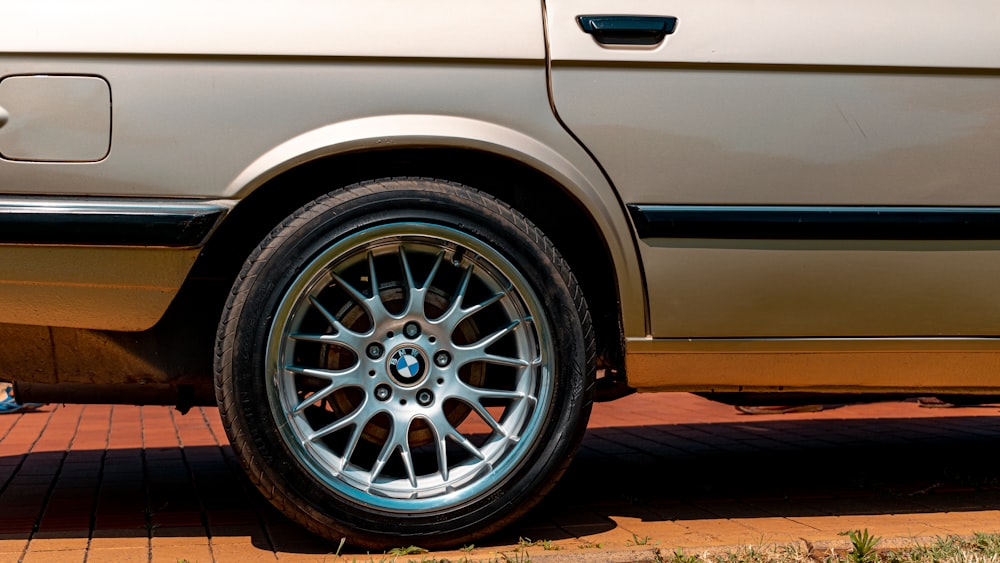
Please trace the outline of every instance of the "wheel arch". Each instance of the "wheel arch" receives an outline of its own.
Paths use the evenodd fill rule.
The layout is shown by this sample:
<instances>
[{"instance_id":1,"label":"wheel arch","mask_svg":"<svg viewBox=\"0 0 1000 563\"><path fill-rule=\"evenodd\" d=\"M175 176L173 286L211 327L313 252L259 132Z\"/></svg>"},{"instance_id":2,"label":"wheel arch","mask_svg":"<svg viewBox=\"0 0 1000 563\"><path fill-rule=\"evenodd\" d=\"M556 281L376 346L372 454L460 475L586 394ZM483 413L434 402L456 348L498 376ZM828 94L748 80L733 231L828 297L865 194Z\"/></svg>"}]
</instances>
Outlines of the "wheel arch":
<instances>
[{"instance_id":1,"label":"wheel arch","mask_svg":"<svg viewBox=\"0 0 1000 563\"><path fill-rule=\"evenodd\" d=\"M366 118L323 127L287 141L257 159L229 184L226 195L240 201L208 245L195 268L195 276L232 280L246 257L271 228L303 204L334 189L368 179L405 176L433 177L465 184L499 198L525 214L551 238L577 276L588 301L597 335L599 365L624 370L624 334L629 319L644 329L644 305L628 302L643 294L636 252L625 213L609 187L594 184L575 164L550 147L522 133L501 126L467 118L407 115Z\"/></svg>"}]
</instances>

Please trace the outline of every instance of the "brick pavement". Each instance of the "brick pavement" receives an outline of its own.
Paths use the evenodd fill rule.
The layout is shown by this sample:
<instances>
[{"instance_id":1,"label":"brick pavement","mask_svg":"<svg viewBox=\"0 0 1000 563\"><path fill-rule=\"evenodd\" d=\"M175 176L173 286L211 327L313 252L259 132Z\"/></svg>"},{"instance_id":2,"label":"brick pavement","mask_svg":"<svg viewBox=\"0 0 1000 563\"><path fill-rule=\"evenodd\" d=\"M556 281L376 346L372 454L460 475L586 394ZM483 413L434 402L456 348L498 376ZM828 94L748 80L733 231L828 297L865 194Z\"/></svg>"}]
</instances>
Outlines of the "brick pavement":
<instances>
[{"instance_id":1,"label":"brick pavement","mask_svg":"<svg viewBox=\"0 0 1000 563\"><path fill-rule=\"evenodd\" d=\"M860 527L894 539L1000 531L1000 470L990 454L1000 439L1000 408L921 409L911 402L839 407L808 414L748 416L689 394L634 395L597 407L578 458L553 494L525 518L500 535L478 542L470 556L484 559L516 550L519 538L551 541L560 551L528 548L535 561L551 555L604 557L628 548L644 554L652 547L668 551L740 544L843 541L839 532ZM245 488L215 409L194 409L184 416L166 407L60 405L21 415L0 416L0 562L85 562L333 561L331 545L296 528ZM377 561L382 557L348 552L346 560ZM432 555L459 559L465 551Z\"/></svg>"}]
</instances>

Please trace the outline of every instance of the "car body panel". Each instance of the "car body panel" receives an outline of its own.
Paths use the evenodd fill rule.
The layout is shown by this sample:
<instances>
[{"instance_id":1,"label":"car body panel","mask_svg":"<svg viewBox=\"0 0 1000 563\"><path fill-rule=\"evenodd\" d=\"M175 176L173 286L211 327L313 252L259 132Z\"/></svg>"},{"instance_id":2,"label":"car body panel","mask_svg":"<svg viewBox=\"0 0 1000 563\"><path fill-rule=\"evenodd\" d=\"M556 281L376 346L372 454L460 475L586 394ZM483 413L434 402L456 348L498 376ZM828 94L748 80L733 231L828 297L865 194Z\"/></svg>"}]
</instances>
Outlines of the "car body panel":
<instances>
[{"instance_id":1,"label":"car body panel","mask_svg":"<svg viewBox=\"0 0 1000 563\"><path fill-rule=\"evenodd\" d=\"M650 279L654 334L691 337L888 336L984 336L1000 334L1000 297L995 286L1000 276L1000 242L799 241L767 241L671 240L655 239L642 241L646 270Z\"/></svg>"},{"instance_id":2,"label":"car body panel","mask_svg":"<svg viewBox=\"0 0 1000 563\"><path fill-rule=\"evenodd\" d=\"M773 0L751 3L725 0L663 3L640 0L618 2L547 0L554 105L559 115L602 164L626 204L686 206L763 206L772 211L787 206L842 206L848 212L873 206L995 206L1000 200L1000 37L991 31L1000 20L1000 8L993 2L817 2L797 4ZM999 245L988 241L940 243L915 236L909 241L827 239L794 241L747 237L731 232L704 240L651 237L639 242L648 286L652 337L666 338L745 337L908 337L1000 334L1000 302L994 292ZM655 48L599 46L577 23L577 15L608 14L676 16L676 30Z\"/></svg>"},{"instance_id":3,"label":"car body panel","mask_svg":"<svg viewBox=\"0 0 1000 563\"><path fill-rule=\"evenodd\" d=\"M630 381L645 389L685 380L635 361L650 356L665 364L679 341L701 354L701 343L740 337L737 356L784 338L791 353L814 337L842 337L838 350L849 352L881 337L987 336L1000 333L997 301L990 290L998 244L989 240L909 241L636 238L624 205L997 206L998 87L997 6L983 1L956 7L936 2L788 4L772 0L750 4L734 1L660 3L632 0L611 6L595 0L545 2L551 69L547 69L542 6L535 2L470 4L442 0L422 4L419 11L397 0L350 4L270 3L155 3L138 12L126 2L103 0L76 7L50 0L9 6L10 31L0 38L0 77L68 74L106 79L114 101L111 152L97 163L46 163L0 160L1 191L25 195L218 200L231 207L282 173L315 159L373 149L452 147L490 152L523 164L553 179L586 209L610 248L619 291L621 312L623 337L629 340ZM178 289L197 253L190 249L0 245L9 287L51 287L16 306L13 288L0 321L138 331L155 323ZM573 18L584 13L662 14L667 8L679 25L661 47L617 49L598 46ZM128 277L99 266L141 252ZM24 266L62 252L76 256L43 272ZM64 308L68 299L90 300L85 313ZM82 296L82 287L109 289L100 300ZM772 376L756 379L750 371L743 383L769 382ZM706 368L702 383L721 372Z\"/></svg>"},{"instance_id":4,"label":"car body panel","mask_svg":"<svg viewBox=\"0 0 1000 563\"><path fill-rule=\"evenodd\" d=\"M829 338L819 339L631 339L627 346L629 383L641 391L687 391L715 393L770 393L793 392L820 393L921 393L970 394L995 393L1000 365L1000 340L993 338L873 338L866 339Z\"/></svg>"},{"instance_id":5,"label":"car body panel","mask_svg":"<svg viewBox=\"0 0 1000 563\"><path fill-rule=\"evenodd\" d=\"M503 9L489 10L456 2L430 2L422 16L393 20L383 14L412 12L401 2L338 4L297 3L298 11L271 3L199 6L199 19L188 32L178 34L174 25L191 13L193 2L159 3L136 15L127 3L105 1L50 12L51 1L14 7L9 17L18 31L0 38L0 77L29 74L77 74L102 77L111 85L114 108L111 152L101 162L64 164L0 161L1 191L7 194L207 199L228 198L232 206L281 172L318 158L371 149L450 147L490 152L522 163L551 177L585 207L606 239L616 267L625 328L639 337L647 333L640 267L624 208L592 159L554 118L548 101L540 4L533 2L503 3ZM38 301L40 324L56 319L57 300ZM142 38L135 37L137 18L158 24ZM377 32L359 35L357 22L378 19ZM147 323L103 322L95 310L95 326ZM226 29L225 40L198 31ZM295 22L309 22L310 30L285 22L294 13ZM124 311L108 307L104 315L114 319ZM468 12L458 30L451 19ZM148 271L149 279L158 279L164 272Z\"/></svg>"},{"instance_id":6,"label":"car body panel","mask_svg":"<svg viewBox=\"0 0 1000 563\"><path fill-rule=\"evenodd\" d=\"M545 0L552 61L559 61L782 65L844 65L893 67L1000 68L1000 51L982 49L997 42L995 30L1000 20L1000 6L989 0L966 0L957 3L938 0L884 0L876 3L863 0L820 0L809 2L722 0L622 0L611 3L606 0ZM652 47L608 48L597 45L591 36L583 33L575 17L586 14L615 14L677 17L676 30L660 45Z\"/></svg>"},{"instance_id":7,"label":"car body panel","mask_svg":"<svg viewBox=\"0 0 1000 563\"><path fill-rule=\"evenodd\" d=\"M173 200L31 197L0 197L0 273L0 307L2 322L108 330L135 331L150 328L159 320L184 282L205 241L228 211L228 202L185 202Z\"/></svg>"},{"instance_id":8,"label":"car body panel","mask_svg":"<svg viewBox=\"0 0 1000 563\"><path fill-rule=\"evenodd\" d=\"M380 62L338 63L304 60L275 66L257 61L229 61L207 57L203 60L145 60L105 59L81 62L64 59L0 62L5 72L43 72L57 69L91 72L108 78L115 96L113 147L107 158L97 163L62 165L0 161L5 189L15 193L193 198L230 198L234 203L280 172L313 159L370 148L461 147L493 152L542 170L564 185L589 211L604 234L617 263L627 326L634 335L645 335L644 305L635 249L623 207L591 159L553 117L548 103L543 64L490 64L426 63L415 66ZM387 74L406 84L412 96L404 99L383 87ZM300 92L318 88L328 92L326 97L302 97ZM233 92L224 99L212 97L215 88ZM277 112L275 107L296 107L295 112Z\"/></svg>"},{"instance_id":9,"label":"car body panel","mask_svg":"<svg viewBox=\"0 0 1000 563\"><path fill-rule=\"evenodd\" d=\"M229 197L240 198L252 192L265 182L306 161L328 155L354 152L373 147L384 149L405 147L466 148L500 155L542 172L560 185L583 206L603 235L615 264L619 295L604 297L618 299L621 307L622 325L626 334L640 337L647 334L645 291L631 226L615 193L607 184L602 172L577 143L542 109L540 98L526 104L522 99L520 118L503 124L442 113L378 115L344 121L306 132L279 145L260 157L234 178L224 193ZM532 79L506 74L503 81L522 96L531 93L542 94L531 87ZM527 113L529 107L537 108L540 113Z\"/></svg>"},{"instance_id":10,"label":"car body panel","mask_svg":"<svg viewBox=\"0 0 1000 563\"><path fill-rule=\"evenodd\" d=\"M311 0L290 0L278 3L263 0L202 2L197 0L155 1L138 6L126 0L95 0L82 5L58 0L40 0L31 2L5 2L4 11L7 28L0 40L0 53L48 54L75 53L135 55L214 55L288 57L379 57L465 59L544 59L539 3L532 1L486 0L472 3L449 0L426 0L416 9L406 0L367 0L363 2L319 2Z\"/></svg>"},{"instance_id":11,"label":"car body panel","mask_svg":"<svg viewBox=\"0 0 1000 563\"><path fill-rule=\"evenodd\" d=\"M126 331L135 331L149 328L159 320L180 288L199 253L199 249L168 249L96 247L21 246L0 245L0 305L2 322L13 323Z\"/></svg>"},{"instance_id":12,"label":"car body panel","mask_svg":"<svg viewBox=\"0 0 1000 563\"><path fill-rule=\"evenodd\" d=\"M220 1L39 0L4 4L5 32L0 38L0 371L21 401L218 405L236 454L254 482L287 517L328 538L379 550L402 537L460 546L527 513L567 468L593 403L637 391L694 391L731 404L860 401L875 395L997 395L1000 384L1000 119L1000 5L992 0L813 0L622 0Z\"/></svg>"}]
</instances>

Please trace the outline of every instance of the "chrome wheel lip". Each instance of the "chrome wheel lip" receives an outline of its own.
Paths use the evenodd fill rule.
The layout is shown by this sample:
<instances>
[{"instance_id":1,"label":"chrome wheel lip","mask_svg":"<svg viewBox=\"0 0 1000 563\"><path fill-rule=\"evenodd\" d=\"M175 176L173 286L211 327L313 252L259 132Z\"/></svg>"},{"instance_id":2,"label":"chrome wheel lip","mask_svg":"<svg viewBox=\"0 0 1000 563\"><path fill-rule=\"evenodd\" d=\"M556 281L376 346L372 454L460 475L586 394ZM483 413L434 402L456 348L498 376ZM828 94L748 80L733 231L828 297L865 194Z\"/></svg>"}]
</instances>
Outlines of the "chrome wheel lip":
<instances>
[{"instance_id":1,"label":"chrome wheel lip","mask_svg":"<svg viewBox=\"0 0 1000 563\"><path fill-rule=\"evenodd\" d=\"M268 338L265 358L268 402L285 444L299 463L322 485L357 504L388 512L425 513L465 504L493 491L517 471L536 442L553 401L553 369L554 353L549 324L542 302L518 268L491 245L474 236L446 226L419 222L387 224L363 230L332 243L293 278L276 310ZM315 429L296 411L294 378L286 376L285 366L292 334L300 315L308 308L309 294L343 261L375 248L406 245L462 248L469 263L479 264L495 282L507 286L502 306L518 311L517 318L524 327L510 329L524 333L518 342L534 350L524 377L526 395L498 427L514 434L502 435L496 431L481 448L482 459L472 459L425 479L371 480L370 472L353 466L320 443L306 439ZM476 357L472 347L453 344L446 319L425 319L422 312L405 311L401 316L388 315L361 337L376 340L384 347L379 360L368 363L364 348L354 350L359 360L347 377L358 377L366 395L356 412L363 411L368 420L383 413L402 425L422 418L430 428L436 440L441 440L446 418L427 416L428 409L440 409L446 398L468 394L472 388L457 378L458 369ZM375 387L386 380L378 377L373 384L362 372L376 362L386 366L393 352L409 345L423 352L424 370L421 380L412 386L398 385L392 389L394 397L380 405L374 395ZM425 381L442 373L450 376L446 384L434 391L429 402L420 393ZM421 323L422 332L413 339L403 334L405 324L416 320ZM434 355L443 348L451 356L447 367L435 366ZM375 338L390 331L393 337ZM450 346L433 345L447 341Z\"/></svg>"}]
</instances>

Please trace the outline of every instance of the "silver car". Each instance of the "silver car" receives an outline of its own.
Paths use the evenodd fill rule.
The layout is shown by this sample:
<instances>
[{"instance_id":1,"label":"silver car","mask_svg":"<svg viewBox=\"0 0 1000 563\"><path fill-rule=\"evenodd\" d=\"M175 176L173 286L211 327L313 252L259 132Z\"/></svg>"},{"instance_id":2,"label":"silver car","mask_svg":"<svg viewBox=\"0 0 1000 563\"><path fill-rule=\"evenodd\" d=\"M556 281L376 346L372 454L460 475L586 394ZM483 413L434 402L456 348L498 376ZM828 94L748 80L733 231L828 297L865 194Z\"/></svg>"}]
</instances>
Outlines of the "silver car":
<instances>
[{"instance_id":1,"label":"silver car","mask_svg":"<svg viewBox=\"0 0 1000 563\"><path fill-rule=\"evenodd\" d=\"M593 403L633 391L690 391L735 404L867 399L874 395L989 395L1000 391L1000 4L992 0L756 0L529 0L203 1L4 1L0 59L0 377L13 379L23 401L218 405L234 449L254 484L287 516L318 534L373 548L396 542L452 547L498 529L530 510L568 467Z\"/></svg>"}]
</instances>

